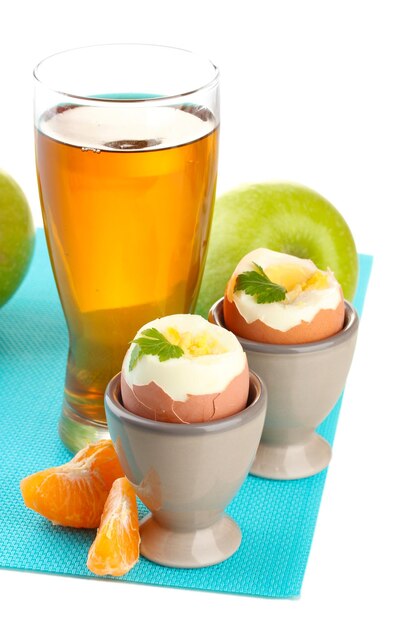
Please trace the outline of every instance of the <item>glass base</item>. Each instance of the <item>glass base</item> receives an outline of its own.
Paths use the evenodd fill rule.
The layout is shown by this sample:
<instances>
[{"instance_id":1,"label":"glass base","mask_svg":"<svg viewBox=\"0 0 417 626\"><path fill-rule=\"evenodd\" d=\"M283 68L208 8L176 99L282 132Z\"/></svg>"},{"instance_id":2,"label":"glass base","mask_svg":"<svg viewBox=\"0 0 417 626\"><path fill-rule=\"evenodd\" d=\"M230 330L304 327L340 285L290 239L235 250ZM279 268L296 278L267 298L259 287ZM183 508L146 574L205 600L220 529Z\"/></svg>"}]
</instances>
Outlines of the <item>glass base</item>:
<instances>
[{"instance_id":1,"label":"glass base","mask_svg":"<svg viewBox=\"0 0 417 626\"><path fill-rule=\"evenodd\" d=\"M109 434L106 422L98 422L84 417L75 412L69 405L65 399L64 401L59 426L59 435L63 443L71 452L75 453L89 444L100 440L109 438Z\"/></svg>"}]
</instances>

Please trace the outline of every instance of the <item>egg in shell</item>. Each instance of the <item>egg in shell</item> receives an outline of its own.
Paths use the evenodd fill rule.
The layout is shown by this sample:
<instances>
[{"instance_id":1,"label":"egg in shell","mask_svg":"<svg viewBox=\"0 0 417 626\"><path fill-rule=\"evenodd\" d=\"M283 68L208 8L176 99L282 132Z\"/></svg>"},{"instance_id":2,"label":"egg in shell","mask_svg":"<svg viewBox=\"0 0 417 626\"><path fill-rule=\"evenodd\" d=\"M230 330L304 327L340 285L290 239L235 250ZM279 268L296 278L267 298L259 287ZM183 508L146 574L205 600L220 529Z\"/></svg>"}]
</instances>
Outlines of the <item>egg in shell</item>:
<instances>
[{"instance_id":1,"label":"egg in shell","mask_svg":"<svg viewBox=\"0 0 417 626\"><path fill-rule=\"evenodd\" d=\"M342 329L344 322L344 301L342 289L330 269L323 271L317 268L313 261L263 248L259 248L249 253L240 261L227 284L223 305L224 318L226 327L238 336L258 342L276 344L297 344L318 341L334 335ZM279 289L278 284L282 289L282 300L270 302L259 302L259 294L247 292ZM250 272L258 273L261 286L246 287L248 280L257 283L256 274L247 275ZM242 283L242 274L246 279L246 283ZM246 289L239 288L244 284Z\"/></svg>"},{"instance_id":2,"label":"egg in shell","mask_svg":"<svg viewBox=\"0 0 417 626\"><path fill-rule=\"evenodd\" d=\"M199 315L179 314L156 319L141 327L127 352L123 362L121 377L121 392L123 405L131 412L152 420L186 424L216 420L232 415L246 408L249 390L249 373L246 356L237 338L229 330L213 325ZM155 341L154 354L148 353L145 345L147 340ZM158 355L158 345L161 349Z\"/></svg>"}]
</instances>

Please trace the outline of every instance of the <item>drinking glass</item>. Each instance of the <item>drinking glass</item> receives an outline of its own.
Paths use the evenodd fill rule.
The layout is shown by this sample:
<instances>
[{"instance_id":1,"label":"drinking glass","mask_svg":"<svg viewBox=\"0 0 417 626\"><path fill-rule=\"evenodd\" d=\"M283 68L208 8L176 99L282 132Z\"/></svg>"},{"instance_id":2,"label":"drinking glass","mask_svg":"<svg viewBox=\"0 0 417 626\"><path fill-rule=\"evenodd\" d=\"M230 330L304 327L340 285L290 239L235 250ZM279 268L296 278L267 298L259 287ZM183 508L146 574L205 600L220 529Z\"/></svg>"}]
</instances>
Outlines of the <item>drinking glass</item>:
<instances>
[{"instance_id":1,"label":"drinking glass","mask_svg":"<svg viewBox=\"0 0 417 626\"><path fill-rule=\"evenodd\" d=\"M106 384L119 370L129 342L141 325L154 318L176 313L193 312L204 264L215 193L217 170L219 114L218 70L209 60L188 51L161 46L135 44L83 47L59 53L42 61L35 69L35 136L38 183L47 243L52 266L69 333L69 346L63 404L59 428L61 439L71 450L76 451L91 441L108 436L103 400Z\"/></svg>"}]
</instances>

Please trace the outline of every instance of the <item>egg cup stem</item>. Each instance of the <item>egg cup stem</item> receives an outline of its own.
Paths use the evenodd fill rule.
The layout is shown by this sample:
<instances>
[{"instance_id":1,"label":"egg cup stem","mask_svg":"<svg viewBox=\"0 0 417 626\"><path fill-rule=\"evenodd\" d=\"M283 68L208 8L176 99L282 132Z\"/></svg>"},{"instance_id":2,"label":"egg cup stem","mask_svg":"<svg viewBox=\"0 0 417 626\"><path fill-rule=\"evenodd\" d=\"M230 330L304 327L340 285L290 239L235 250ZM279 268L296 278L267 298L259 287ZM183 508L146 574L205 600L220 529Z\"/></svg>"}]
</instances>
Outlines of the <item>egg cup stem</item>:
<instances>
[{"instance_id":1,"label":"egg cup stem","mask_svg":"<svg viewBox=\"0 0 417 626\"><path fill-rule=\"evenodd\" d=\"M321 471L327 467L330 462L332 454L332 449L328 442L316 433L312 433L304 442L296 444L284 445L269 445L261 442L258 449L256 457L250 472L251 474L265 478L287 480L302 478L311 476Z\"/></svg>"},{"instance_id":2,"label":"egg cup stem","mask_svg":"<svg viewBox=\"0 0 417 626\"><path fill-rule=\"evenodd\" d=\"M208 566L224 561L235 553L241 544L241 531L235 522L228 515L222 515L218 520L208 527L186 531L160 525L155 519L153 515L149 514L142 521L140 526L141 540L141 554L153 562L170 567L183 568L196 568Z\"/></svg>"}]
</instances>

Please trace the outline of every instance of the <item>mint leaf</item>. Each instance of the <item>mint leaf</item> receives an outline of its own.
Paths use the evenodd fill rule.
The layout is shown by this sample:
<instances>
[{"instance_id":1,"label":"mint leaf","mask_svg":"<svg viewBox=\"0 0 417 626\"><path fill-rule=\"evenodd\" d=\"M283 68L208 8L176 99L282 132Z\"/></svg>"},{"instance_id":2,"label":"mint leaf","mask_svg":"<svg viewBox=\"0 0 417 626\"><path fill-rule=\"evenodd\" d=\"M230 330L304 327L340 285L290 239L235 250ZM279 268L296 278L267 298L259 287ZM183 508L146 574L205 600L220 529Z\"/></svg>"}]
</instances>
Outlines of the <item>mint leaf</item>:
<instances>
[{"instance_id":1,"label":"mint leaf","mask_svg":"<svg viewBox=\"0 0 417 626\"><path fill-rule=\"evenodd\" d=\"M139 345L135 345L131 353L129 364L129 371L131 371L135 366L139 359L140 359L141 353Z\"/></svg>"},{"instance_id":2,"label":"mint leaf","mask_svg":"<svg viewBox=\"0 0 417 626\"><path fill-rule=\"evenodd\" d=\"M257 303L261 304L266 303L278 302L285 299L286 289L282 286L271 281L265 273L261 266L253 263L256 269L254 270L250 270L238 275L235 286L234 291L245 291L245 293L254 297Z\"/></svg>"},{"instance_id":3,"label":"mint leaf","mask_svg":"<svg viewBox=\"0 0 417 626\"><path fill-rule=\"evenodd\" d=\"M132 370L138 361L146 354L158 356L158 357L161 362L174 358L179 358L185 353L181 347L171 343L166 337L155 328L150 328L145 330L144 330L140 337L139 337L131 342L136 344L132 351L129 366L129 370Z\"/></svg>"}]
</instances>

